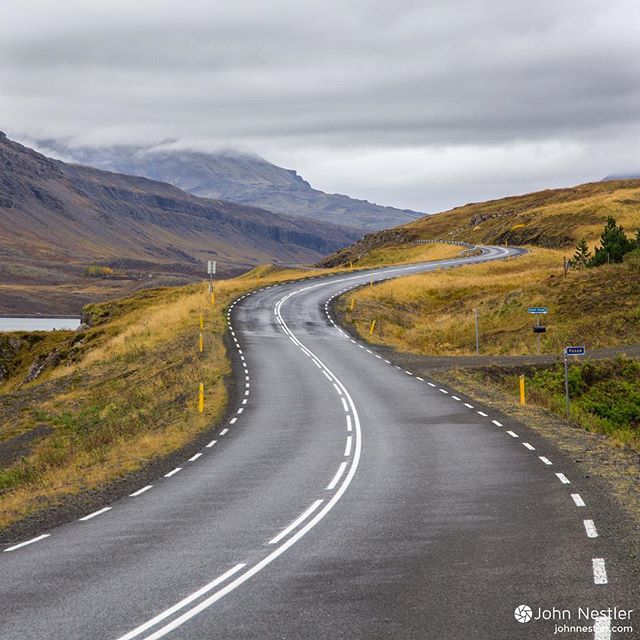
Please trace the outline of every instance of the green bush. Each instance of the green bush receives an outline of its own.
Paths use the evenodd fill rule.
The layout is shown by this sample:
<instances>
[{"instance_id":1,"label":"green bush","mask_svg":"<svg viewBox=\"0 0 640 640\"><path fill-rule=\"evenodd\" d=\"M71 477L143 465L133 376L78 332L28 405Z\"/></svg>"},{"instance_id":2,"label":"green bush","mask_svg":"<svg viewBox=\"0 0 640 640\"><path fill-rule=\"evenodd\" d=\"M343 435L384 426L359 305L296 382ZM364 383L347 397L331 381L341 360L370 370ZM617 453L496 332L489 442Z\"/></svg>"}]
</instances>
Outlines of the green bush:
<instances>
[{"instance_id":1,"label":"green bush","mask_svg":"<svg viewBox=\"0 0 640 640\"><path fill-rule=\"evenodd\" d=\"M640 248L638 248L628 253L624 256L623 261L631 267L635 271L640 272Z\"/></svg>"},{"instance_id":2,"label":"green bush","mask_svg":"<svg viewBox=\"0 0 640 640\"><path fill-rule=\"evenodd\" d=\"M616 436L623 441L640 438L640 362L620 357L613 361L587 362L569 365L569 386L572 408L572 418L587 428ZM564 409L564 369L563 364L535 373L530 383L534 395L544 401L552 409L561 413Z\"/></svg>"}]
</instances>

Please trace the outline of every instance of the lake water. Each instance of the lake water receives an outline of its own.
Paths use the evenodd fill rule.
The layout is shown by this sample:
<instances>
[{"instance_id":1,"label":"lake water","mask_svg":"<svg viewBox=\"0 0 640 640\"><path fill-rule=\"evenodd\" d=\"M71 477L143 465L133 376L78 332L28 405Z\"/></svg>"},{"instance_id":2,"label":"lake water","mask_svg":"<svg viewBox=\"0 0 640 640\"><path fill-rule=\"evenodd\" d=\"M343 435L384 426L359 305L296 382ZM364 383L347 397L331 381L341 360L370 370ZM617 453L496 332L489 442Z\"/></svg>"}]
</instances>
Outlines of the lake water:
<instances>
[{"instance_id":1,"label":"lake water","mask_svg":"<svg viewBox=\"0 0 640 640\"><path fill-rule=\"evenodd\" d=\"M4 317L0 317L0 332L23 331L48 331L56 329L75 330L80 326L80 318L54 318L38 317L34 318Z\"/></svg>"}]
</instances>

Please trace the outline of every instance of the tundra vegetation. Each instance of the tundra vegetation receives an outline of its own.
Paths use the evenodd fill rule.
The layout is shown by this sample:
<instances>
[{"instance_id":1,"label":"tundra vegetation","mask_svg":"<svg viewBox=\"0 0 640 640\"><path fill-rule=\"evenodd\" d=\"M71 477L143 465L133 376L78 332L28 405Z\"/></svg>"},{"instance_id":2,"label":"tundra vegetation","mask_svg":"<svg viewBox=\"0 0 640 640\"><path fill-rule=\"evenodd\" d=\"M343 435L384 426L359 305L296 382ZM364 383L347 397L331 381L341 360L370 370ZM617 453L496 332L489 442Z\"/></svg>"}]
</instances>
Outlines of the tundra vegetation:
<instances>
[{"instance_id":1,"label":"tundra vegetation","mask_svg":"<svg viewBox=\"0 0 640 640\"><path fill-rule=\"evenodd\" d=\"M83 313L90 326L78 332L0 333L0 529L35 512L62 503L68 496L100 487L181 448L221 419L226 409L230 366L223 339L226 328L225 313L230 302L241 294L265 285L322 273L260 267L240 277L215 283L216 303L212 305L205 284L144 290L130 297L87 306ZM205 387L205 413L197 412L197 394L200 381ZM204 354L198 353L200 313L205 321Z\"/></svg>"},{"instance_id":2,"label":"tundra vegetation","mask_svg":"<svg viewBox=\"0 0 640 640\"><path fill-rule=\"evenodd\" d=\"M469 205L424 218L410 224L366 237L359 243L326 259L323 264L343 263L356 253L366 262L368 251L392 255L420 239L447 239L482 244L514 244L528 247L528 255L502 261L398 278L342 296L336 303L338 314L363 339L402 351L425 355L473 355L475 351L474 314L478 313L482 355L534 355L537 351L537 337L533 332L534 319L526 310L532 306L547 306L550 313L542 318L547 332L541 335L541 352L561 357L564 345L585 344L587 351L640 344L640 232L628 237L624 229L637 229L640 223L640 180L623 180L552 190ZM608 434L617 442L638 445L637 398L625 380L637 387L637 363L615 362L572 367L572 387L576 397L571 419L585 427ZM558 386L558 371L544 368L531 379L531 400L561 412L562 399ZM576 267L565 272L562 264L577 244L570 266ZM376 319L375 331L370 335L371 322ZM511 380L506 388L516 388Z\"/></svg>"}]
</instances>

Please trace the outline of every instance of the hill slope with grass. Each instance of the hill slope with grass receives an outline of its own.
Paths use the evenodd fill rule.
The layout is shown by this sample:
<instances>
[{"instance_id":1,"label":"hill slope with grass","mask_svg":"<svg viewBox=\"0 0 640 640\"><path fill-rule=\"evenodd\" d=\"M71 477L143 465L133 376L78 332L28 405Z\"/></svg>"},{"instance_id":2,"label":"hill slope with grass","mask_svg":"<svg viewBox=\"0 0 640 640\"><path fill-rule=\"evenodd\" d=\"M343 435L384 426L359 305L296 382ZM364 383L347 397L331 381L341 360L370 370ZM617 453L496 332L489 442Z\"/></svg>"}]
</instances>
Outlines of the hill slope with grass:
<instances>
[{"instance_id":1,"label":"hill slope with grass","mask_svg":"<svg viewBox=\"0 0 640 640\"><path fill-rule=\"evenodd\" d=\"M86 307L84 316L90 324L82 331L0 334L0 532L13 523L51 508L86 509L102 490L153 464L161 464L167 456L193 443L200 434L216 425L226 411L231 372L224 339L226 328L225 314L230 302L246 292L276 282L304 277L310 272L263 267L239 277L216 283L217 301L213 306L204 284L141 291L132 296ZM203 382L205 391L205 412L200 414L197 407L198 385ZM199 352L200 314L204 321L204 353Z\"/></svg>"},{"instance_id":2,"label":"hill slope with grass","mask_svg":"<svg viewBox=\"0 0 640 640\"><path fill-rule=\"evenodd\" d=\"M610 235L622 236L630 249L637 244L636 232L640 224L640 180L591 184L469 205L377 234L373 234L322 261L323 266L336 266L354 260L356 264L367 264L372 258L402 256L415 260L430 258L420 247L442 246L417 244L416 239L440 238L488 244L527 244L531 253L518 258L448 271L415 275L364 289L338 302L344 320L365 338L413 353L440 355L472 354L475 350L474 309L479 313L482 350L485 354L527 355L537 351L537 339L532 330L534 319L526 310L532 306L547 306L550 312L543 318L548 331L541 336L540 347L543 353L559 353L565 344L584 344L590 349L640 343L640 248L626 255L622 264L606 264L563 272L563 257L571 257L580 238L592 249ZM369 339L369 326L376 319L376 333ZM611 216L626 228L624 232L612 222ZM352 310L351 297L356 299Z\"/></svg>"},{"instance_id":3,"label":"hill slope with grass","mask_svg":"<svg viewBox=\"0 0 640 640\"><path fill-rule=\"evenodd\" d=\"M529 245L566 251L569 256L578 242L584 237L592 248L608 218L612 216L631 234L640 226L640 179L590 183L569 188L549 190L467 205L433 215L393 229L366 235L363 239L323 260L321 265L332 266L365 260L368 253L413 244L418 239L438 239L464 241L476 244L491 244Z\"/></svg>"}]
</instances>

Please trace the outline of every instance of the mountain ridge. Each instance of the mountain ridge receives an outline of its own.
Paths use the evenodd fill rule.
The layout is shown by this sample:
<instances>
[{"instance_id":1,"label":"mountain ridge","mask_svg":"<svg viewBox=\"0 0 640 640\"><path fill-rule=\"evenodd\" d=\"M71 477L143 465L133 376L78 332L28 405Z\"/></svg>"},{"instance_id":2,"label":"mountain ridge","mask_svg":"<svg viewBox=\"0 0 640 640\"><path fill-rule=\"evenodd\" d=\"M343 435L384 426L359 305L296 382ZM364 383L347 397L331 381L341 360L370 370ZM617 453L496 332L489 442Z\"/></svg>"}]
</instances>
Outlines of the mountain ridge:
<instances>
[{"instance_id":1,"label":"mountain ridge","mask_svg":"<svg viewBox=\"0 0 640 640\"><path fill-rule=\"evenodd\" d=\"M357 233L334 225L286 217L261 209L193 196L173 186L141 177L133 177L51 159L0 134L0 284L4 285L2 312L21 310L19 293L31 291L26 283L58 285L68 282L88 287L88 281L81 276L87 265L110 265L143 273L144 277L161 274L191 278L202 277L207 260L216 259L222 274L237 273L264 262L310 262L356 239ZM83 302L100 298L91 294ZM63 307L48 310L62 312ZM21 286L12 291L11 285Z\"/></svg>"},{"instance_id":2,"label":"mountain ridge","mask_svg":"<svg viewBox=\"0 0 640 640\"><path fill-rule=\"evenodd\" d=\"M423 213L380 205L341 194L328 194L316 189L293 169L282 168L253 153L228 149L210 153L185 149L172 149L163 144L154 146L128 145L105 147L73 147L57 141L44 139L34 143L49 154L101 169L143 176L171 184L197 196L222 199L250 206L259 206L279 214L312 219L357 229L361 231L382 229L409 222L422 217Z\"/></svg>"}]
</instances>

